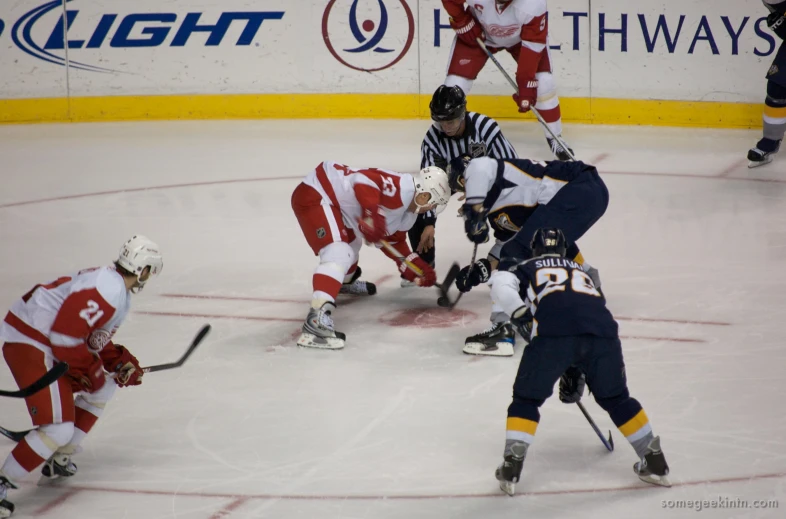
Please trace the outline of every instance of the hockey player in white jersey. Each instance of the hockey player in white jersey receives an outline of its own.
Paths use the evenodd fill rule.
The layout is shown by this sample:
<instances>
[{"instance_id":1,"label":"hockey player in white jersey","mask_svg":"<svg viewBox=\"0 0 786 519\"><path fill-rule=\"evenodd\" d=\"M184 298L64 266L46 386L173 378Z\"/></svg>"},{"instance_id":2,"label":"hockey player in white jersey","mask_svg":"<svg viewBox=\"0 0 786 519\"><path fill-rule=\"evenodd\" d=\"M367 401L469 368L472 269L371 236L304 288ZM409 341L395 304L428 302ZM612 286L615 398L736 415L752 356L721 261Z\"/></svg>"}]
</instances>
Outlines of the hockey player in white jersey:
<instances>
[{"instance_id":1,"label":"hockey player in white jersey","mask_svg":"<svg viewBox=\"0 0 786 519\"><path fill-rule=\"evenodd\" d=\"M548 46L548 13L547 0L474 0L466 2L462 0L441 0L450 17L450 23L456 34L451 53L445 85L458 85L468 94L474 82L489 57L475 40L479 37L493 54L505 49L517 62L516 81L520 90L512 96L520 112L525 113L534 105L555 135L562 136L561 114ZM570 154L543 129L553 154L560 160L570 160Z\"/></svg>"},{"instance_id":2,"label":"hockey player in white jersey","mask_svg":"<svg viewBox=\"0 0 786 519\"><path fill-rule=\"evenodd\" d=\"M467 237L476 244L487 241L490 228L494 230L497 241L490 251L489 256L463 268L456 281L458 290L465 292L482 283L486 283L500 260L506 258L528 259L532 254L528 244L536 230L547 225L560 226L568 237L568 257L581 265L593 280L596 287L601 287L598 272L585 261L575 243L604 213L608 204L608 192L595 167L579 162L536 162L524 159L497 160L488 158L478 158L468 162L456 161L451 162L449 178L452 185L463 185L466 196L463 212ZM469 354L502 356L512 356L515 336L509 317L497 303L492 303L491 326L482 332L467 338L463 351Z\"/></svg>"},{"instance_id":3,"label":"hockey player in white jersey","mask_svg":"<svg viewBox=\"0 0 786 519\"><path fill-rule=\"evenodd\" d=\"M298 346L338 350L345 346L346 334L335 330L332 314L336 306L336 296L341 292L373 295L377 290L373 284L359 280L358 254L363 241L379 246L384 239L397 251L395 255L383 247L383 252L395 261L403 277L423 287L432 286L436 283L436 275L432 267L417 254L410 250L406 242L406 231L412 227L419 213L445 208L450 198L447 174L437 167L428 167L413 175L374 168L352 168L327 160L316 167L294 191L291 202L302 231L314 254L319 256L320 262L313 276L313 290L311 306L298 341ZM419 275L412 269L412 265L419 270Z\"/></svg>"},{"instance_id":4,"label":"hockey player in white jersey","mask_svg":"<svg viewBox=\"0 0 786 519\"><path fill-rule=\"evenodd\" d=\"M782 41L776 56L767 72L767 95L765 101L763 117L763 137L748 153L749 167L753 168L767 164L772 161L779 150L786 131L786 41ZM762 0L771 13L767 18L767 26L782 40L786 40L786 0Z\"/></svg>"},{"instance_id":5,"label":"hockey player in white jersey","mask_svg":"<svg viewBox=\"0 0 786 519\"><path fill-rule=\"evenodd\" d=\"M123 346L113 343L112 338L124 320L130 308L130 295L139 291L152 276L159 274L164 265L157 244L138 234L124 244L116 261L110 266L83 270L74 275L61 277L49 283L36 285L13 305L0 326L0 342L4 342L3 355L19 387L24 387L40 377L56 363L63 361L69 364L68 373L44 389L25 399L33 424L37 426L22 439L12 451L0 469L0 518L10 517L15 506L6 499L8 489L16 488L13 482L20 480L41 465L44 478L73 477L78 468L71 460L98 419L117 388L141 384L143 373L136 358Z\"/></svg>"}]
</instances>

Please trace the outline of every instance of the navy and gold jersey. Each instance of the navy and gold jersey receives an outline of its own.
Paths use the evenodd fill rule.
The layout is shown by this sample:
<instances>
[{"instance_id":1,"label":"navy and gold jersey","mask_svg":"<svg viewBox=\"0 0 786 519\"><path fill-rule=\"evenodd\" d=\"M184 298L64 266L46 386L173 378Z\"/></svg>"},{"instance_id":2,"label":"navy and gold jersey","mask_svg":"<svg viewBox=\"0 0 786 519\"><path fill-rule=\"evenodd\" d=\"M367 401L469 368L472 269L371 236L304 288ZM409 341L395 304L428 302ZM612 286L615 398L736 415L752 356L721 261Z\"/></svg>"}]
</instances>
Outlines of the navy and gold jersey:
<instances>
[{"instance_id":1,"label":"navy and gold jersey","mask_svg":"<svg viewBox=\"0 0 786 519\"><path fill-rule=\"evenodd\" d=\"M540 256L519 264L511 270L519 280L519 293L522 299L531 301L531 310L534 316L532 336L567 336L588 335L613 338L618 337L618 326L611 313L606 307L604 298L594 286L592 279L584 271L580 265L571 260L557 256Z\"/></svg>"}]
</instances>

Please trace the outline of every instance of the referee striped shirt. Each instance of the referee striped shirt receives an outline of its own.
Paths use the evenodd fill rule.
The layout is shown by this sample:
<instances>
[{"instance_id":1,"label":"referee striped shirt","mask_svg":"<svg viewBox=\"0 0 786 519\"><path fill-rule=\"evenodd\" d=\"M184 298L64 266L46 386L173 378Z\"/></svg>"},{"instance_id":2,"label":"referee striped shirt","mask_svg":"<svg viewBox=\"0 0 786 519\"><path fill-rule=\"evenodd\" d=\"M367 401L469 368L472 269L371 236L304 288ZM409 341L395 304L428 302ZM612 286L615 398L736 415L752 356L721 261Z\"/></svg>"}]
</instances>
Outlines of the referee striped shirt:
<instances>
[{"instance_id":1,"label":"referee striped shirt","mask_svg":"<svg viewBox=\"0 0 786 519\"><path fill-rule=\"evenodd\" d=\"M463 155L468 154L474 158L484 156L499 159L513 159L518 157L514 148L504 136L498 124L494 119L475 112L467 112L465 116L465 129L462 137L449 137L441 130L436 122L430 127L423 141L421 148L421 169L430 166L435 166L445 169L450 161ZM423 225L434 225L437 217L432 210L419 216Z\"/></svg>"}]
</instances>

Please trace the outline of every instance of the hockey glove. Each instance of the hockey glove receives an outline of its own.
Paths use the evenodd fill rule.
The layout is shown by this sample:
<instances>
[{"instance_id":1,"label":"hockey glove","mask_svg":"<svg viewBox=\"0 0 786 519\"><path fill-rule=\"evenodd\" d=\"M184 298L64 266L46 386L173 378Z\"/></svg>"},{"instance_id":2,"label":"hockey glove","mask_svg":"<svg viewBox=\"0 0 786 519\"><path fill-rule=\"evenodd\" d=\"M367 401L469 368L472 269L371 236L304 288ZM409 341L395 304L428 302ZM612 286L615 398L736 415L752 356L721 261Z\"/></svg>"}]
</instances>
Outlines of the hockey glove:
<instances>
[{"instance_id":1,"label":"hockey glove","mask_svg":"<svg viewBox=\"0 0 786 519\"><path fill-rule=\"evenodd\" d=\"M531 341L533 318L529 305L526 304L514 311L511 317L511 323L516 329L520 336L528 343Z\"/></svg>"},{"instance_id":2,"label":"hockey glove","mask_svg":"<svg viewBox=\"0 0 786 519\"><path fill-rule=\"evenodd\" d=\"M583 395L586 383L586 376L581 370L575 367L569 367L561 377L559 385L559 398L563 403L570 404L579 402Z\"/></svg>"},{"instance_id":3,"label":"hockey glove","mask_svg":"<svg viewBox=\"0 0 786 519\"><path fill-rule=\"evenodd\" d=\"M778 36L783 40L786 40L786 14L781 14L776 11L771 13L767 18L767 24L770 30Z\"/></svg>"},{"instance_id":4,"label":"hockey glove","mask_svg":"<svg viewBox=\"0 0 786 519\"><path fill-rule=\"evenodd\" d=\"M524 113L528 112L537 102L538 81L534 78L520 83L519 92L516 94L511 95L518 107L519 112Z\"/></svg>"},{"instance_id":5,"label":"hockey glove","mask_svg":"<svg viewBox=\"0 0 786 519\"><path fill-rule=\"evenodd\" d=\"M490 263L487 259L480 259L475 263L462 268L456 279L456 286L459 291L464 293L469 292L472 288L488 281L492 270Z\"/></svg>"},{"instance_id":6,"label":"hockey glove","mask_svg":"<svg viewBox=\"0 0 786 519\"><path fill-rule=\"evenodd\" d=\"M83 368L71 367L67 373L71 381L71 388L73 392L78 392L82 391L91 393L100 390L104 385L106 381L106 376L104 370L103 364L100 358L95 357L88 367Z\"/></svg>"},{"instance_id":7,"label":"hockey glove","mask_svg":"<svg viewBox=\"0 0 786 519\"><path fill-rule=\"evenodd\" d=\"M473 204L464 204L463 212L463 216L465 220L465 232L469 240L477 244L487 243L489 237L489 228L486 219L487 212L483 210L477 211L473 208Z\"/></svg>"},{"instance_id":8,"label":"hockey glove","mask_svg":"<svg viewBox=\"0 0 786 519\"><path fill-rule=\"evenodd\" d=\"M138 385L142 383L143 372L136 357L131 354L128 349L121 345L113 345L113 348L105 348L102 352L101 356L105 370L116 374L115 380L120 387L124 387L134 385Z\"/></svg>"},{"instance_id":9,"label":"hockey glove","mask_svg":"<svg viewBox=\"0 0 786 519\"><path fill-rule=\"evenodd\" d=\"M451 160L446 171L448 176L450 189L452 194L465 191L465 180L464 173L469 163L472 159L471 155L465 154L452 160Z\"/></svg>"},{"instance_id":10,"label":"hockey glove","mask_svg":"<svg viewBox=\"0 0 786 519\"><path fill-rule=\"evenodd\" d=\"M422 274L418 274L403 261L399 265L399 269L401 273L401 277L407 281L414 282L421 287L429 287L436 284L436 274L433 268L427 263L416 253L412 253L405 259L410 263L420 270Z\"/></svg>"},{"instance_id":11,"label":"hockey glove","mask_svg":"<svg viewBox=\"0 0 786 519\"><path fill-rule=\"evenodd\" d=\"M387 235L385 218L379 209L374 210L364 209L363 214L357 223L359 232L361 233L366 241L370 243L376 243L378 242Z\"/></svg>"},{"instance_id":12,"label":"hockey glove","mask_svg":"<svg viewBox=\"0 0 786 519\"><path fill-rule=\"evenodd\" d=\"M449 23L456 33L458 38L464 43L471 47L478 47L477 38L485 41L485 35L482 27L469 12L465 11L461 16L454 18L449 18Z\"/></svg>"}]
</instances>

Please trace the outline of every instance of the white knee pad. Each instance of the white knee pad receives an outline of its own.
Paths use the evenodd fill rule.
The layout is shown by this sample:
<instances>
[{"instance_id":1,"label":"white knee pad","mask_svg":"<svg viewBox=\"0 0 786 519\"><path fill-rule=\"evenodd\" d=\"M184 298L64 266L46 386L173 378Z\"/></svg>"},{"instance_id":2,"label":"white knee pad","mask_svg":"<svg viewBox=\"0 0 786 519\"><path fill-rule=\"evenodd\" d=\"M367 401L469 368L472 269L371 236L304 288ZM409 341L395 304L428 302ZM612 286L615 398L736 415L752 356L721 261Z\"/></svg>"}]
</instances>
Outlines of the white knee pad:
<instances>
[{"instance_id":1,"label":"white knee pad","mask_svg":"<svg viewBox=\"0 0 786 519\"><path fill-rule=\"evenodd\" d=\"M51 450L55 451L60 447L69 443L73 437L75 428L73 422L63 422L65 423L43 425L38 428L37 433L42 442Z\"/></svg>"},{"instance_id":2,"label":"white knee pad","mask_svg":"<svg viewBox=\"0 0 786 519\"><path fill-rule=\"evenodd\" d=\"M463 90L465 94L468 94L473 86L474 80L455 75L448 75L445 80L444 85L450 87L455 86L459 86Z\"/></svg>"},{"instance_id":3,"label":"white knee pad","mask_svg":"<svg viewBox=\"0 0 786 519\"><path fill-rule=\"evenodd\" d=\"M93 393L80 393L75 400L75 406L87 411L96 416L100 417L107 403L113 396L117 388L117 384L113 378L107 378L103 387L99 390Z\"/></svg>"},{"instance_id":4,"label":"white knee pad","mask_svg":"<svg viewBox=\"0 0 786 519\"><path fill-rule=\"evenodd\" d=\"M556 108L559 103L556 88L556 83L553 74L548 72L536 73L536 78L538 81L538 95L536 108L540 110L547 110Z\"/></svg>"},{"instance_id":5,"label":"white knee pad","mask_svg":"<svg viewBox=\"0 0 786 519\"><path fill-rule=\"evenodd\" d=\"M357 250L350 245L344 242L334 242L321 249L319 255L321 264L334 264L343 268L342 276L357 260L358 255ZM356 247L359 251L360 244Z\"/></svg>"}]
</instances>

